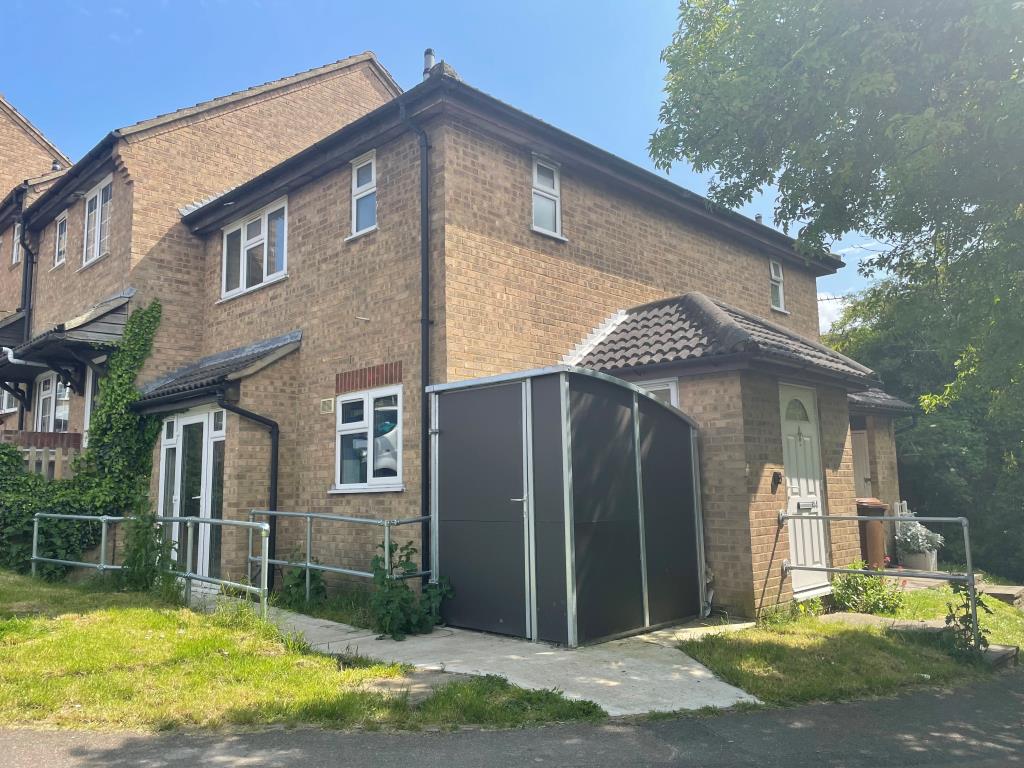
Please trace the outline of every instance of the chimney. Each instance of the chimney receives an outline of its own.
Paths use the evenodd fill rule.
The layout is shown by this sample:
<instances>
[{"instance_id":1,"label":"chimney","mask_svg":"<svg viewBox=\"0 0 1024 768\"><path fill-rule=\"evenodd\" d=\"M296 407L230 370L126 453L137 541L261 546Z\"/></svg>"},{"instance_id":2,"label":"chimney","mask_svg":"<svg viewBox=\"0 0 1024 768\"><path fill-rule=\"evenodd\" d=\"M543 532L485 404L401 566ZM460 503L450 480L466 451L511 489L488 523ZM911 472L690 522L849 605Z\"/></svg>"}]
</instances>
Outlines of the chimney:
<instances>
[{"instance_id":1,"label":"chimney","mask_svg":"<svg viewBox=\"0 0 1024 768\"><path fill-rule=\"evenodd\" d=\"M424 60L423 79L426 80L429 76L431 70L435 64L435 58L434 51L431 47L424 50Z\"/></svg>"},{"instance_id":2,"label":"chimney","mask_svg":"<svg viewBox=\"0 0 1024 768\"><path fill-rule=\"evenodd\" d=\"M55 172L64 169L60 161L54 158L51 165L51 171Z\"/></svg>"},{"instance_id":3,"label":"chimney","mask_svg":"<svg viewBox=\"0 0 1024 768\"><path fill-rule=\"evenodd\" d=\"M763 224L763 217L761 213L757 213L755 216L755 222L759 224Z\"/></svg>"}]
</instances>

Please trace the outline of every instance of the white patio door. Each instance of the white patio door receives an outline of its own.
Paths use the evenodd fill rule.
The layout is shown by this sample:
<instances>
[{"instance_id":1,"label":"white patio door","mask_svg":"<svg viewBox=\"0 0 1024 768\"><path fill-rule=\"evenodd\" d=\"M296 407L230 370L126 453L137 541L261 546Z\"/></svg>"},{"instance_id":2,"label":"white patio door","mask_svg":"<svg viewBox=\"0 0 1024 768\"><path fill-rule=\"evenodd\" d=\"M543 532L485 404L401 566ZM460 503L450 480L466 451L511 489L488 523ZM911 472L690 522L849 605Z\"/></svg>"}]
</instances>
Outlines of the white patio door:
<instances>
[{"instance_id":1,"label":"white patio door","mask_svg":"<svg viewBox=\"0 0 1024 768\"><path fill-rule=\"evenodd\" d=\"M224 454L223 411L206 410L180 415L165 422L163 433L161 475L161 514L165 516L221 519L223 509L223 484ZM220 577L222 526L200 524L195 526L192 555L193 570L198 576ZM183 523L171 524L171 538L174 543L178 568L183 571L187 563L188 525Z\"/></svg>"},{"instance_id":2,"label":"white patio door","mask_svg":"<svg viewBox=\"0 0 1024 768\"><path fill-rule=\"evenodd\" d=\"M780 385L784 469L787 493L787 514L816 516L824 514L818 420L814 390L790 385ZM790 559L793 564L823 567L828 565L828 551L824 521L790 519L788 523L790 546ZM828 583L827 574L822 572L792 571L792 586L795 594L823 587Z\"/></svg>"}]
</instances>

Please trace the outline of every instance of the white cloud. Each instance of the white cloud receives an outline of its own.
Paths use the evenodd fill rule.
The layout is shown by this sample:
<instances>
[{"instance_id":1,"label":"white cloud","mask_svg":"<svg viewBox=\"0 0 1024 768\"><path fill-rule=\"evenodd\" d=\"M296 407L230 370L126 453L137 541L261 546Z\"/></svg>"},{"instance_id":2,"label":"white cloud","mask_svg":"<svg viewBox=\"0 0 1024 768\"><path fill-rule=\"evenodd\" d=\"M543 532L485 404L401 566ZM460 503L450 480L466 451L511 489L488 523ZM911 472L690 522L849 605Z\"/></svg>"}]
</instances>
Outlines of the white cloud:
<instances>
[{"instance_id":1,"label":"white cloud","mask_svg":"<svg viewBox=\"0 0 1024 768\"><path fill-rule=\"evenodd\" d=\"M818 292L819 331L824 334L830 330L833 324L839 317L845 305L846 301L845 297L837 297L827 293Z\"/></svg>"}]
</instances>

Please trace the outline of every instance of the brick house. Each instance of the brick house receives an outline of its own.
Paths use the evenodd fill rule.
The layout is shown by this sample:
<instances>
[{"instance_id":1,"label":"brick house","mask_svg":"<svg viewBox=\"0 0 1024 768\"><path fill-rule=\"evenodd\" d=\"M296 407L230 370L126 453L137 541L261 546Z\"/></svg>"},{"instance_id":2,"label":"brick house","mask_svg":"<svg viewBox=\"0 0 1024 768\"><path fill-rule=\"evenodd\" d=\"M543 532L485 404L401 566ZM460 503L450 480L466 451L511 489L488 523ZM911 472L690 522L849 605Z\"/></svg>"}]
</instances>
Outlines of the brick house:
<instances>
[{"instance_id":1,"label":"brick house","mask_svg":"<svg viewBox=\"0 0 1024 768\"><path fill-rule=\"evenodd\" d=\"M392 519L430 514L430 416L425 386L561 365L584 366L632 383L693 419L698 433L704 547L713 602L741 614L828 589L824 573L782 573L782 560L845 564L860 553L856 523L778 525L780 508L853 513L855 493L850 396L878 385L873 372L819 344L816 279L844 266L832 255L798 256L790 239L531 117L465 84L445 63L429 67L423 83L401 94L372 57L364 56L263 87L297 95L263 101L267 90L256 89L113 133L20 214L42 264L54 250L55 225L66 208L72 252L90 254L85 205L112 183L113 199L106 266L37 272L16 359L40 362L41 334L61 322L64 347L80 352L119 324L130 307L160 297L166 310L153 355L141 377L141 409L165 419L154 454L153 501L162 512L245 519L250 509L298 510ZM323 562L364 569L378 542L378 530L326 525L318 531L313 553ZM238 575L244 570L246 541L226 533L200 540L200 568ZM890 410L872 414L873 457L891 500L898 500ZM55 377L72 385L67 429L84 431L88 397L103 362L75 367ZM304 528L281 518L273 534L278 558L304 549ZM0 375L31 407L33 379L8 360ZM428 551L429 526L402 530ZM311 107L330 107L305 120Z\"/></svg>"}]
</instances>

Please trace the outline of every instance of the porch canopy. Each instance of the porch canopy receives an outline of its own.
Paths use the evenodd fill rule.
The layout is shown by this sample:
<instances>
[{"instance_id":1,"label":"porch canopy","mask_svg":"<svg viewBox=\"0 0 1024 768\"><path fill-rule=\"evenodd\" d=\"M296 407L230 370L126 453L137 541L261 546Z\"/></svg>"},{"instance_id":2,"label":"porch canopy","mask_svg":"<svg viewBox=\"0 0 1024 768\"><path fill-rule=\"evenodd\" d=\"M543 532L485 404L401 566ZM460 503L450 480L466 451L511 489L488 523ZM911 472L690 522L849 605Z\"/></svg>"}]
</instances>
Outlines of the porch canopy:
<instances>
[{"instance_id":1,"label":"porch canopy","mask_svg":"<svg viewBox=\"0 0 1024 768\"><path fill-rule=\"evenodd\" d=\"M16 313L0 322L0 340L3 346L12 348L13 362L5 353L0 359L0 381L8 385L31 384L40 374L50 370L55 371L77 394L84 394L85 382L85 369L122 337L127 320L130 300L136 291L130 288L98 303L82 315L60 324L26 341L14 344L12 338L19 329L24 334L25 312Z\"/></svg>"},{"instance_id":2,"label":"porch canopy","mask_svg":"<svg viewBox=\"0 0 1024 768\"><path fill-rule=\"evenodd\" d=\"M582 344L565 359L566 363L633 378L652 378L678 370L680 374L748 368L766 368L783 375L797 375L804 380L820 380L846 387L849 391L859 391L878 384L878 377L872 370L816 341L770 321L713 299L699 292L690 293L635 307L612 315Z\"/></svg>"},{"instance_id":3,"label":"porch canopy","mask_svg":"<svg viewBox=\"0 0 1024 768\"><path fill-rule=\"evenodd\" d=\"M704 604L703 553L695 425L685 414L625 382L596 372L564 366L428 387L432 400L432 537L435 574L450 581L455 593L441 608L451 625L576 646L699 615Z\"/></svg>"},{"instance_id":4,"label":"porch canopy","mask_svg":"<svg viewBox=\"0 0 1024 768\"><path fill-rule=\"evenodd\" d=\"M175 412L216 401L218 397L236 386L239 380L256 373L297 349L301 345L302 331L296 330L289 333L210 355L177 369L166 375L143 385L141 389L142 397L132 406L138 411L152 414Z\"/></svg>"}]
</instances>

